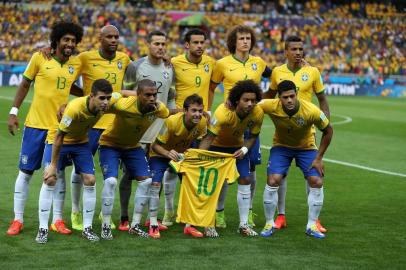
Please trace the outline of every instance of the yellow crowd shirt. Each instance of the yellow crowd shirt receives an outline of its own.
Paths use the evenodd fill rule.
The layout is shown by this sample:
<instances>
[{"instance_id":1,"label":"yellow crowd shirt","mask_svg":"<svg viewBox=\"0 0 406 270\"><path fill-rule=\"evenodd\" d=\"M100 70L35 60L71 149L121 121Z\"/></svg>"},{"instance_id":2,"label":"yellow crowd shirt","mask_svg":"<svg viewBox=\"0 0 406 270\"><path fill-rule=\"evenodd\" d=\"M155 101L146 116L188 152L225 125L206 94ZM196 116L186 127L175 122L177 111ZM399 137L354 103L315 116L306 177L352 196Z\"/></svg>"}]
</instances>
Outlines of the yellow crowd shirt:
<instances>
[{"instance_id":1,"label":"yellow crowd shirt","mask_svg":"<svg viewBox=\"0 0 406 270\"><path fill-rule=\"evenodd\" d=\"M176 103L177 108L183 108L183 104L185 99L189 96L193 94L197 94L203 98L204 110L208 110L208 99L210 82L213 70L215 65L215 61L212 57L205 55L202 56L202 60L197 64L190 62L186 54L185 54L174 57L171 61L175 71Z\"/></svg>"},{"instance_id":2,"label":"yellow crowd shirt","mask_svg":"<svg viewBox=\"0 0 406 270\"><path fill-rule=\"evenodd\" d=\"M102 134L99 143L102 145L126 149L135 148L139 146L139 141L145 132L157 118L167 118L169 115L169 110L163 103L159 102L158 104L158 108L154 111L144 114L140 112L137 97L127 97L119 100L111 107L110 111L115 114L114 121Z\"/></svg>"},{"instance_id":3,"label":"yellow crowd shirt","mask_svg":"<svg viewBox=\"0 0 406 270\"><path fill-rule=\"evenodd\" d=\"M265 70L266 64L260 57L249 55L248 59L244 62L241 61L235 58L234 55L229 55L217 61L213 72L211 80L215 83L219 83L223 82L224 88L224 100L226 100L232 87L239 81L244 80L248 80L250 79L254 81L258 84L260 83L262 74Z\"/></svg>"},{"instance_id":4,"label":"yellow crowd shirt","mask_svg":"<svg viewBox=\"0 0 406 270\"><path fill-rule=\"evenodd\" d=\"M193 141L205 135L207 130L207 119L203 116L199 123L190 130L186 128L185 123L185 113L178 113L169 117L165 120L164 125L155 141L157 143L161 145L165 149L169 151L173 149L179 153L183 153L187 149L188 149ZM151 149L150 157L156 156L160 156Z\"/></svg>"},{"instance_id":5,"label":"yellow crowd shirt","mask_svg":"<svg viewBox=\"0 0 406 270\"><path fill-rule=\"evenodd\" d=\"M275 126L275 132L273 140L273 146L282 146L292 148L305 150L310 149L317 149L314 133L311 126L315 125L318 129L323 130L329 125L329 121L323 112L315 105L310 102L303 100L299 100L299 109L297 113L292 116L287 115L283 109L281 101L278 99L267 99L262 101L257 105L261 107L264 113L270 116Z\"/></svg>"},{"instance_id":6,"label":"yellow crowd shirt","mask_svg":"<svg viewBox=\"0 0 406 270\"><path fill-rule=\"evenodd\" d=\"M233 183L239 176L236 166L236 161L231 154L222 153L196 149L190 149L185 153L184 160L177 162L170 161L170 164L176 172L182 174L182 183L181 187L177 213L177 222L187 223L195 226L210 227L215 227L215 214L219 195L224 182Z\"/></svg>"},{"instance_id":7,"label":"yellow crowd shirt","mask_svg":"<svg viewBox=\"0 0 406 270\"><path fill-rule=\"evenodd\" d=\"M82 69L83 87L84 95L89 95L90 93L93 82L98 79L107 79L111 84L114 92L120 92L122 88L123 78L127 67L131 61L128 55L122 52L116 52L115 58L111 60L102 57L98 49L90 51L83 52L78 56L82 63ZM115 115L109 114L105 114L96 124L93 128L104 129L111 125Z\"/></svg>"},{"instance_id":8,"label":"yellow crowd shirt","mask_svg":"<svg viewBox=\"0 0 406 270\"><path fill-rule=\"evenodd\" d=\"M212 118L211 117L210 125L208 131L216 136L212 144L213 146L226 147L242 147L244 142L244 131L249 129L251 134L258 135L260 132L264 116L264 113L261 108L256 105L250 114L244 118L240 119L236 112L230 109L223 103L216 110Z\"/></svg>"},{"instance_id":9,"label":"yellow crowd shirt","mask_svg":"<svg viewBox=\"0 0 406 270\"><path fill-rule=\"evenodd\" d=\"M39 53L34 53L23 75L27 81L34 81L34 94L32 103L25 121L25 126L33 128L44 129L56 129L58 125L57 112L62 105L67 103L71 87L79 75L81 67L81 63L78 57L71 56L65 63L61 63L54 58L48 60Z\"/></svg>"}]
</instances>

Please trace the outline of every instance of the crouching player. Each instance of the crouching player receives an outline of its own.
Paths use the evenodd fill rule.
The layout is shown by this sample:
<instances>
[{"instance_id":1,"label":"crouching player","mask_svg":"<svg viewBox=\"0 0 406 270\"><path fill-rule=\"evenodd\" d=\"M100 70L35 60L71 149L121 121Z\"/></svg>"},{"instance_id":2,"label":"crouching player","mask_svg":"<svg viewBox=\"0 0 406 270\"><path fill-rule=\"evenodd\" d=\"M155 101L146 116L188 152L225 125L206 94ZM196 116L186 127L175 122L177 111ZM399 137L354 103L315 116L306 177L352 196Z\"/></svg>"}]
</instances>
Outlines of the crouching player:
<instances>
[{"instance_id":1,"label":"crouching player","mask_svg":"<svg viewBox=\"0 0 406 270\"><path fill-rule=\"evenodd\" d=\"M270 154L268 166L268 177L264 192L263 199L266 220L266 224L260 235L267 238L274 233L274 217L275 211L278 201L278 191L281 181L286 175L293 159L295 159L297 165L302 171L310 187L308 198L308 221L306 229L306 234L316 238L324 238L326 235L320 232L316 224L323 204L324 195L323 190L323 185L324 167L322 159L324 154L328 147L332 138L333 130L326 116L318 107L311 103L304 100L297 99L297 87L292 81L286 80L279 83L277 87L279 99L263 100L259 105L265 113L270 116L275 126L275 132L273 140L273 144ZM318 151L315 139L312 129L313 124L322 132L320 144Z\"/></svg>"},{"instance_id":2,"label":"crouching player","mask_svg":"<svg viewBox=\"0 0 406 270\"><path fill-rule=\"evenodd\" d=\"M151 223L157 223L157 218L159 203L159 193L163 177L165 172L168 169L170 160L179 161L183 152L191 146L192 142L206 134L207 126L207 121L203 114L203 98L196 94L187 97L183 104L184 111L171 116L166 120L160 133L151 147L150 159L149 162L153 177L152 182L150 204L150 217ZM165 215L164 219L167 223L175 218L174 205L173 201L176 184L176 178L167 177L165 185ZM184 227L184 233L196 237L203 237L203 234L193 227L188 224ZM159 230L151 228L149 233L151 237L159 238Z\"/></svg>"},{"instance_id":3,"label":"crouching player","mask_svg":"<svg viewBox=\"0 0 406 270\"><path fill-rule=\"evenodd\" d=\"M83 213L84 229L81 235L90 241L98 241L99 237L93 232L92 227L93 217L95 208L96 198L95 176L93 158L92 153L88 144L88 131L101 117L111 104L115 102L121 95L116 93L114 100L111 100L112 96L112 86L107 80L99 79L93 83L90 95L72 100L65 110L57 131L50 131L48 142L45 148L44 155L44 163L46 167L44 174L44 182L41 188L39 199L39 218L40 224L38 233L36 239L36 243L46 243L48 239L48 224L49 214L52 203L53 189L55 188L57 171L62 171L65 167L69 165L71 158L75 166L76 171L80 173L84 183L83 206Z\"/></svg>"}]
</instances>

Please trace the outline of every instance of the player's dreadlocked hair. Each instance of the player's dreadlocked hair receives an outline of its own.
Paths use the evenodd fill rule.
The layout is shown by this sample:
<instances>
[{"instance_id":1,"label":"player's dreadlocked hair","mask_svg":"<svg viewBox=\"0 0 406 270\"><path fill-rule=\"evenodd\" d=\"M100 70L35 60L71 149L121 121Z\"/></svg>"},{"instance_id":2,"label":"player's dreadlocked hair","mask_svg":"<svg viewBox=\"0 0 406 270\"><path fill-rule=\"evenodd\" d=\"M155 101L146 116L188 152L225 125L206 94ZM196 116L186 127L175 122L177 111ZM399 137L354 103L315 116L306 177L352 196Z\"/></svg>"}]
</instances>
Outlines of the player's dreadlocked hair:
<instances>
[{"instance_id":1,"label":"player's dreadlocked hair","mask_svg":"<svg viewBox=\"0 0 406 270\"><path fill-rule=\"evenodd\" d=\"M260 87L252 80L241 80L243 81L238 81L230 91L228 99L231 103L231 105L235 108L242 95L245 93L255 93L256 97L256 101L259 102L262 98L262 91Z\"/></svg>"},{"instance_id":2,"label":"player's dreadlocked hair","mask_svg":"<svg viewBox=\"0 0 406 270\"><path fill-rule=\"evenodd\" d=\"M227 35L227 47L230 53L234 54L236 50L237 38L237 33L249 33L251 36L251 46L249 51L251 52L251 51L254 47L256 43L256 38L253 29L247 26L239 25L238 25L233 28L230 31Z\"/></svg>"},{"instance_id":3,"label":"player's dreadlocked hair","mask_svg":"<svg viewBox=\"0 0 406 270\"><path fill-rule=\"evenodd\" d=\"M51 29L50 38L51 44L51 48L55 50L57 46L57 42L59 42L62 37L67 34L72 34L76 39L76 44L80 43L82 39L83 35L83 27L80 25L72 22L68 22L62 21L54 24Z\"/></svg>"}]
</instances>

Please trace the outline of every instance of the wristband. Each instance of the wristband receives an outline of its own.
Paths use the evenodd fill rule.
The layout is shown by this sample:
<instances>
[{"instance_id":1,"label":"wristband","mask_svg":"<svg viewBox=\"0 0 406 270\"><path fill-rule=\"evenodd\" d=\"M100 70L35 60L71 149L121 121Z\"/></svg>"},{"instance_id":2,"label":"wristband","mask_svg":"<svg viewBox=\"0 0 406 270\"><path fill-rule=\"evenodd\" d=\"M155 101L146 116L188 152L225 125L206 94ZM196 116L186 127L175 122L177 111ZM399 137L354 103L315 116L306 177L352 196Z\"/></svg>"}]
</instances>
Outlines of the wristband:
<instances>
[{"instance_id":1,"label":"wristband","mask_svg":"<svg viewBox=\"0 0 406 270\"><path fill-rule=\"evenodd\" d=\"M12 107L9 113L10 115L14 115L17 116L19 109L16 107Z\"/></svg>"},{"instance_id":2,"label":"wristband","mask_svg":"<svg viewBox=\"0 0 406 270\"><path fill-rule=\"evenodd\" d=\"M211 111L207 111L207 113L211 118Z\"/></svg>"},{"instance_id":3,"label":"wristband","mask_svg":"<svg viewBox=\"0 0 406 270\"><path fill-rule=\"evenodd\" d=\"M244 155L248 153L248 148L244 146L243 147L242 146L240 150L244 153Z\"/></svg>"}]
</instances>

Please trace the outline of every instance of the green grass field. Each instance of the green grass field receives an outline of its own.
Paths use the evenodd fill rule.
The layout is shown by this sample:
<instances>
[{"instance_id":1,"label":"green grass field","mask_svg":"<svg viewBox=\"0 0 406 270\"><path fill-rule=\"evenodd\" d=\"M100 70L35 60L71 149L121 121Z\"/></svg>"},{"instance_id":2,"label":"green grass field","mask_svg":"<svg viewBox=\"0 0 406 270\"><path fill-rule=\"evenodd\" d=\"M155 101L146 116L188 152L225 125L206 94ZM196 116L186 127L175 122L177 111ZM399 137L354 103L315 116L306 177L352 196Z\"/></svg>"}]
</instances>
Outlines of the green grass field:
<instances>
[{"instance_id":1,"label":"green grass field","mask_svg":"<svg viewBox=\"0 0 406 270\"><path fill-rule=\"evenodd\" d=\"M0 269L61 269L149 269L345 269L406 269L406 205L405 201L406 181L406 99L355 97L328 97L334 125L334 137L326 156L329 160L345 162L366 167L401 174L397 176L334 163L326 161L325 199L321 217L323 223L329 230L327 239L321 240L310 238L304 234L307 217L307 203L303 178L299 170L292 166L288 179L287 212L288 228L280 231L270 238L243 238L236 232L238 225L238 213L236 201L236 184L229 188L226 208L227 228L219 231L221 239L192 239L182 234L182 226L177 225L162 233L162 238L158 240L135 238L123 232L114 231L114 241L86 242L77 231L73 235L65 236L51 233L48 245L37 245L34 240L38 224L38 199L42 171L38 171L31 181L29 197L25 211L25 228L22 234L14 237L7 236L6 231L13 216L13 194L22 130L14 137L8 134L6 121L15 89L2 87L0 91L0 154ZM254 208L258 232L264 224L262 197L269 151L263 149L263 165L257 167L258 185ZM271 146L273 129L271 121L267 118L261 133L261 144ZM64 216L67 221L70 214L70 188L68 183ZM97 213L100 209L100 194L102 185L101 170L97 167L98 194ZM22 124L30 103L25 102L20 111L19 118ZM119 219L119 203L116 197L114 221ZM95 217L94 228L100 233L100 221ZM215 101L222 99L219 94ZM160 216L164 213L161 207ZM70 169L65 175L70 175Z\"/></svg>"}]
</instances>

